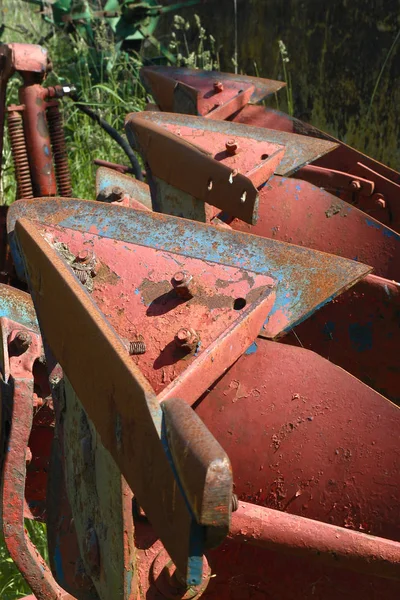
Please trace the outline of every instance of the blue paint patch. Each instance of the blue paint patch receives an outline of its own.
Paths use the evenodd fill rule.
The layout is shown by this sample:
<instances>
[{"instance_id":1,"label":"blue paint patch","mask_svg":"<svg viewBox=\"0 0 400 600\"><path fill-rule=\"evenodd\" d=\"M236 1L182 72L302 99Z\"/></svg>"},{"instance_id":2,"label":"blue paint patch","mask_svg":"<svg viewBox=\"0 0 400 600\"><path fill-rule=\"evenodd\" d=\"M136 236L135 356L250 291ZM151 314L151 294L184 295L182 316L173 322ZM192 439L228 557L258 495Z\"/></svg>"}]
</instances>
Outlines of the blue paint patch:
<instances>
[{"instance_id":1,"label":"blue paint patch","mask_svg":"<svg viewBox=\"0 0 400 600\"><path fill-rule=\"evenodd\" d=\"M351 342L353 346L357 352L364 352L372 349L373 343L373 325L371 321L365 325L362 325L358 323L353 323L349 325L349 334Z\"/></svg>"},{"instance_id":2,"label":"blue paint patch","mask_svg":"<svg viewBox=\"0 0 400 600\"><path fill-rule=\"evenodd\" d=\"M48 146L46 145L44 145L44 153L46 156L50 156L50 150Z\"/></svg>"},{"instance_id":3,"label":"blue paint patch","mask_svg":"<svg viewBox=\"0 0 400 600\"><path fill-rule=\"evenodd\" d=\"M45 223L50 222L69 229L86 232L95 227L101 237L119 240L220 264L252 270L271 277L275 281L276 300L270 317L279 311L288 330L337 295L341 290L368 273L369 269L363 265L334 255L330 256L308 248L288 244L275 240L233 231L225 231L197 222L155 213L137 211L114 205L85 201L63 199L61 212L59 200L21 201L10 206L8 216L10 243L15 263L20 271L24 272L21 256L15 236L12 231L16 220L23 217ZM321 277L330 282L319 292ZM280 332L274 330L274 336Z\"/></svg>"},{"instance_id":4,"label":"blue paint patch","mask_svg":"<svg viewBox=\"0 0 400 600\"><path fill-rule=\"evenodd\" d=\"M383 228L383 233L385 237L390 238L399 238L399 237L398 233L386 227Z\"/></svg>"},{"instance_id":5,"label":"blue paint patch","mask_svg":"<svg viewBox=\"0 0 400 600\"><path fill-rule=\"evenodd\" d=\"M56 578L59 584L63 587L65 587L65 577L63 569L63 565L59 539L58 535L57 537L55 551L53 556L56 573Z\"/></svg>"},{"instance_id":6,"label":"blue paint patch","mask_svg":"<svg viewBox=\"0 0 400 600\"><path fill-rule=\"evenodd\" d=\"M253 342L253 343L245 352L246 355L250 355L253 354L257 351L258 347L256 342Z\"/></svg>"},{"instance_id":7,"label":"blue paint patch","mask_svg":"<svg viewBox=\"0 0 400 600\"><path fill-rule=\"evenodd\" d=\"M200 585L202 579L204 544L204 527L199 525L196 520L183 488L172 457L169 447L167 429L164 415L163 415L161 427L161 441L165 453L172 470L179 490L184 500L189 513L192 517L191 528L189 536L188 561L188 567L187 574L183 574L188 585Z\"/></svg>"},{"instance_id":8,"label":"blue paint patch","mask_svg":"<svg viewBox=\"0 0 400 600\"><path fill-rule=\"evenodd\" d=\"M381 230L382 226L378 223L370 219L365 219L367 226L372 227L375 229L380 230Z\"/></svg>"}]
</instances>

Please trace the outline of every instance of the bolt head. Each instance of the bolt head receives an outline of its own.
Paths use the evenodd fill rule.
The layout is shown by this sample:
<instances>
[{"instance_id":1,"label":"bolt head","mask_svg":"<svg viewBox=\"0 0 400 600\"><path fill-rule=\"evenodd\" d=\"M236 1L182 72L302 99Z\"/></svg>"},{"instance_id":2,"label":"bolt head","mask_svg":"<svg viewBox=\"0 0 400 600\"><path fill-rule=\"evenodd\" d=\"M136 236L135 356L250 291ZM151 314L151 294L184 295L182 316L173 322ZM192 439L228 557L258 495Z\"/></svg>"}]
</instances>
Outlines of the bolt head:
<instances>
[{"instance_id":1,"label":"bolt head","mask_svg":"<svg viewBox=\"0 0 400 600\"><path fill-rule=\"evenodd\" d=\"M192 329L183 327L179 329L175 336L175 342L178 346L187 351L193 351L197 346L199 339L198 334Z\"/></svg>"},{"instance_id":2,"label":"bolt head","mask_svg":"<svg viewBox=\"0 0 400 600\"><path fill-rule=\"evenodd\" d=\"M84 249L81 249L76 256L76 261L79 262L85 262L90 258L90 254L88 250Z\"/></svg>"},{"instance_id":3,"label":"bolt head","mask_svg":"<svg viewBox=\"0 0 400 600\"><path fill-rule=\"evenodd\" d=\"M174 285L182 285L188 282L189 278L188 274L183 271L179 271L175 273L173 277L172 282Z\"/></svg>"},{"instance_id":4,"label":"bolt head","mask_svg":"<svg viewBox=\"0 0 400 600\"><path fill-rule=\"evenodd\" d=\"M353 190L357 191L361 189L361 185L359 181L358 180L353 180L350 184L350 186Z\"/></svg>"},{"instance_id":5,"label":"bolt head","mask_svg":"<svg viewBox=\"0 0 400 600\"><path fill-rule=\"evenodd\" d=\"M382 197L377 199L377 206L383 209L386 208L386 202L384 198Z\"/></svg>"},{"instance_id":6,"label":"bolt head","mask_svg":"<svg viewBox=\"0 0 400 600\"><path fill-rule=\"evenodd\" d=\"M190 274L184 271L180 271L175 273L171 281L173 287L178 295L184 299L189 299L195 295L194 285L193 278Z\"/></svg>"},{"instance_id":7,"label":"bolt head","mask_svg":"<svg viewBox=\"0 0 400 600\"><path fill-rule=\"evenodd\" d=\"M177 342L181 345L188 343L192 340L192 335L189 329L183 328L182 328L177 332L176 337Z\"/></svg>"},{"instance_id":8,"label":"bolt head","mask_svg":"<svg viewBox=\"0 0 400 600\"><path fill-rule=\"evenodd\" d=\"M230 155L234 155L238 152L239 148L239 146L236 141L237 140L231 139L227 141L225 145L227 153Z\"/></svg>"},{"instance_id":9,"label":"bolt head","mask_svg":"<svg viewBox=\"0 0 400 600\"><path fill-rule=\"evenodd\" d=\"M223 83L220 81L215 81L213 84L213 86L214 92L219 93L223 91L224 89Z\"/></svg>"},{"instance_id":10,"label":"bolt head","mask_svg":"<svg viewBox=\"0 0 400 600\"><path fill-rule=\"evenodd\" d=\"M15 348L16 348L18 352L23 353L27 351L32 343L32 338L30 334L26 331L18 331L15 336L13 340L13 344Z\"/></svg>"}]
</instances>

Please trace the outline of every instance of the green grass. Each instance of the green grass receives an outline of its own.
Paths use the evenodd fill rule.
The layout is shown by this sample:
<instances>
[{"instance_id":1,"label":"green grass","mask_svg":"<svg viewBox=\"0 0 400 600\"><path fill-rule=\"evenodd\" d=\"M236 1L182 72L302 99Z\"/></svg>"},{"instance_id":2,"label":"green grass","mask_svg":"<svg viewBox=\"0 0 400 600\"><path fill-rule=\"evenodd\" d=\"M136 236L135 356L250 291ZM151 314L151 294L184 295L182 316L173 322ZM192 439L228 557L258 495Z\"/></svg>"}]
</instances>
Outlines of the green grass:
<instances>
[{"instance_id":1,"label":"green grass","mask_svg":"<svg viewBox=\"0 0 400 600\"><path fill-rule=\"evenodd\" d=\"M138 78L138 73L141 63L140 57L117 53L112 39L108 33L98 30L97 32L102 52L108 61L96 61L85 43L66 33L58 31L56 35L45 43L54 66L54 71L48 77L47 84L72 83L77 87L80 101L90 105L122 134L124 121L127 114L144 108L146 100L145 91ZM123 151L105 132L78 109L71 100L65 98L62 102L74 196L94 200L95 188L95 166L92 160L99 158L129 165L129 161ZM7 25L1 41L35 43L50 32L50 26L42 20L36 12L37 8L19 0L0 0L0 21ZM15 198L15 187L14 172L8 139L6 136L4 152L4 174L0 189L0 202L10 204ZM8 102L16 101L19 81L16 76L9 87ZM103 66L106 62L113 66L107 74Z\"/></svg>"},{"instance_id":2,"label":"green grass","mask_svg":"<svg viewBox=\"0 0 400 600\"><path fill-rule=\"evenodd\" d=\"M15 566L6 549L2 535L0 533L0 596L1 600L15 600L31 593L30 589ZM45 560L48 560L46 528L44 524L30 521L26 521L26 528L33 542Z\"/></svg>"}]
</instances>

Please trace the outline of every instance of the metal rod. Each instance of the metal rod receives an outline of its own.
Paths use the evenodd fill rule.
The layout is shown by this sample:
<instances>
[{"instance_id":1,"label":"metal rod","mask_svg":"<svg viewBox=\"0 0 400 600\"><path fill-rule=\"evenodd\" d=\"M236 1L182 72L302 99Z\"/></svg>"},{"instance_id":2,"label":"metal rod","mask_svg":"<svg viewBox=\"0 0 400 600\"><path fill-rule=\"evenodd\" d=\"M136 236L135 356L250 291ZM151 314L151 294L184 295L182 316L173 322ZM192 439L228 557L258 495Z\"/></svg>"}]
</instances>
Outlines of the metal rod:
<instances>
[{"instance_id":1,"label":"metal rod","mask_svg":"<svg viewBox=\"0 0 400 600\"><path fill-rule=\"evenodd\" d=\"M46 104L45 99L47 92L40 84L35 84L29 85L25 83L19 90L19 95L20 101L25 107L23 114L24 129L29 161L33 191L35 197L48 196L57 196L57 191L56 178L54 169L50 138L46 114ZM27 75L24 80L29 81Z\"/></svg>"},{"instance_id":2,"label":"metal rod","mask_svg":"<svg viewBox=\"0 0 400 600\"><path fill-rule=\"evenodd\" d=\"M243 542L273 550L296 554L302 557L322 562L328 565L389 579L400 580L400 543L383 538L377 537L299 516L243 502L239 502L238 510L232 514L232 519L229 538L238 541Z\"/></svg>"}]
</instances>

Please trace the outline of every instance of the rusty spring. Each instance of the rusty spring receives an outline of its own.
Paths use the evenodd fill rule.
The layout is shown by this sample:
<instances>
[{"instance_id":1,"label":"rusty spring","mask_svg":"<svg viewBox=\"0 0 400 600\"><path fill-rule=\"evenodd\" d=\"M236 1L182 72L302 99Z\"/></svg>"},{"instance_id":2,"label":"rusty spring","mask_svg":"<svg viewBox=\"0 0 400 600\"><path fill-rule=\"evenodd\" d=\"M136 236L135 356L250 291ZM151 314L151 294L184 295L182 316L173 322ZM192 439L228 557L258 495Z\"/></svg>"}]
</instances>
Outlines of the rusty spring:
<instances>
[{"instance_id":1,"label":"rusty spring","mask_svg":"<svg viewBox=\"0 0 400 600\"><path fill-rule=\"evenodd\" d=\"M57 182L58 192L62 197L72 197L72 190L71 179L68 162L67 149L65 140L62 115L59 108L58 101L54 101L48 104L47 113L48 126L54 159L55 169Z\"/></svg>"},{"instance_id":2,"label":"rusty spring","mask_svg":"<svg viewBox=\"0 0 400 600\"><path fill-rule=\"evenodd\" d=\"M31 179L29 163L27 150L23 127L23 123L22 114L10 107L8 114L8 129L13 160L14 164L17 183L17 198L34 198Z\"/></svg>"},{"instance_id":3,"label":"rusty spring","mask_svg":"<svg viewBox=\"0 0 400 600\"><path fill-rule=\"evenodd\" d=\"M132 355L140 355L145 353L146 351L146 345L144 341L137 340L139 341L133 341L129 343L129 354Z\"/></svg>"}]
</instances>

